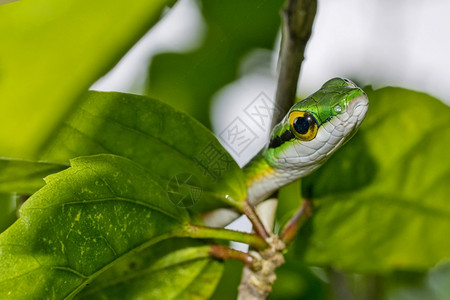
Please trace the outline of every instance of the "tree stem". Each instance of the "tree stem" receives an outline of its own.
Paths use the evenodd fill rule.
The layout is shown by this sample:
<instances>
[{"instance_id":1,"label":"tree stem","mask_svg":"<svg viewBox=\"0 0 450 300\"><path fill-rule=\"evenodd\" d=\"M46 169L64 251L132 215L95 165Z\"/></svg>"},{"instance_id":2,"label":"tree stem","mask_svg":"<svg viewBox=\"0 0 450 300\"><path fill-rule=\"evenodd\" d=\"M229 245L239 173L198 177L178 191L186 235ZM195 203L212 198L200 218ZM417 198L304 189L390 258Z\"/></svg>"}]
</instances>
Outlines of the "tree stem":
<instances>
[{"instance_id":1,"label":"tree stem","mask_svg":"<svg viewBox=\"0 0 450 300\"><path fill-rule=\"evenodd\" d=\"M298 80L302 62L304 58L304 52L312 31L312 27L316 12L317 4L317 0L288 0L285 5L282 11L282 39L278 64L279 69L279 73L275 103L281 111L278 115L274 109L274 114L272 120L272 128L281 120L295 101Z\"/></svg>"}]
</instances>

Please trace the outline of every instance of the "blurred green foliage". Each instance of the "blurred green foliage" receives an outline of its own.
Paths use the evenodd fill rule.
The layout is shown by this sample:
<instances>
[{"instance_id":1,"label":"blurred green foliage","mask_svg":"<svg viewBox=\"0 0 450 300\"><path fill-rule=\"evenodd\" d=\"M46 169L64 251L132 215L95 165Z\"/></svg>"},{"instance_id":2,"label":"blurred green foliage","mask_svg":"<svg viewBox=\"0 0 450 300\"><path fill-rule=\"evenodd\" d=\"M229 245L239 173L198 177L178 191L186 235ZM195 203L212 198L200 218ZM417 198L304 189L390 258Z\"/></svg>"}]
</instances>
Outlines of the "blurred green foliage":
<instances>
[{"instance_id":1,"label":"blurred green foliage","mask_svg":"<svg viewBox=\"0 0 450 300\"><path fill-rule=\"evenodd\" d=\"M251 50L258 48L273 49L280 23L280 17L279 12L284 0L249 0L245 1L233 0L226 1L214 0L198 1L207 26L206 38L200 48L189 53L165 53L157 56L153 59L150 69L150 78L148 88L148 95L166 102L193 116L206 126L210 128L210 104L213 94L226 84L230 83L238 77L238 68L243 59Z\"/></svg>"},{"instance_id":2,"label":"blurred green foliage","mask_svg":"<svg viewBox=\"0 0 450 300\"><path fill-rule=\"evenodd\" d=\"M50 138L53 132L78 102L80 96L102 75L106 73L147 30L156 22L165 6L172 1L166 0L140 0L128 2L100 0L90 1L88 6L83 2L72 0L29 0L0 5L0 34L1 38L0 57L0 147L0 156L27 158L35 158L35 153Z\"/></svg>"}]
</instances>

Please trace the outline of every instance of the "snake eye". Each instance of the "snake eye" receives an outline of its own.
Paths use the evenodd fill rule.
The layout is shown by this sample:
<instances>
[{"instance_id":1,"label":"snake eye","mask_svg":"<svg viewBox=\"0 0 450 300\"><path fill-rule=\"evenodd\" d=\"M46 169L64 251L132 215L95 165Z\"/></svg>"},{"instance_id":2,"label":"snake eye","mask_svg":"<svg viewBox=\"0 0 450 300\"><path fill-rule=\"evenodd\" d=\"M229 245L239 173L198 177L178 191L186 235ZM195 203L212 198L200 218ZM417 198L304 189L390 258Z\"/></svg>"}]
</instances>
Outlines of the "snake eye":
<instances>
[{"instance_id":1,"label":"snake eye","mask_svg":"<svg viewBox=\"0 0 450 300\"><path fill-rule=\"evenodd\" d=\"M318 130L318 126L317 121L314 116L310 113L302 111L293 111L289 116L289 122L291 130L298 138L305 141L309 141L313 139L316 135Z\"/></svg>"}]
</instances>

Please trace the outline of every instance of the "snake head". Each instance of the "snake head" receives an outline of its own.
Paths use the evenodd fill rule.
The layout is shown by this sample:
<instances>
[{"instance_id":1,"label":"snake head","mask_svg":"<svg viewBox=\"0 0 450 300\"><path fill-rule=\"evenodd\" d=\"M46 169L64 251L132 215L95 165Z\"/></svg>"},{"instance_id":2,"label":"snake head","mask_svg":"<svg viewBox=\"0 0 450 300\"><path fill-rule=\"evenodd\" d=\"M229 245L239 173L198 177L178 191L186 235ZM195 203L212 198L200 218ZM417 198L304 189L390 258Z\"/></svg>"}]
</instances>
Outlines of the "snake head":
<instances>
[{"instance_id":1,"label":"snake head","mask_svg":"<svg viewBox=\"0 0 450 300\"><path fill-rule=\"evenodd\" d=\"M305 176L320 166L338 149L355 134L366 114L369 102L367 97L363 90L347 79L341 78L333 78L327 82L316 92L294 105L280 123L276 125L272 132L270 140L263 152L269 164L279 169L285 169L299 177Z\"/></svg>"}]
</instances>

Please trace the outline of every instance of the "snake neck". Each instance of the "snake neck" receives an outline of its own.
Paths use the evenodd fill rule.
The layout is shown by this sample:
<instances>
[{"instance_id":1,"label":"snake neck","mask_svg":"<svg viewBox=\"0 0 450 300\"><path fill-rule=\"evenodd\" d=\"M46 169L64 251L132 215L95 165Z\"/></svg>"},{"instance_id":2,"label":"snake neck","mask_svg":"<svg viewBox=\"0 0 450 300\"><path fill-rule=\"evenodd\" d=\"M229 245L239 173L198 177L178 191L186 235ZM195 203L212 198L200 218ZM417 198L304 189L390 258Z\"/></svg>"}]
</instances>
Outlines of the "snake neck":
<instances>
[{"instance_id":1,"label":"snake neck","mask_svg":"<svg viewBox=\"0 0 450 300\"><path fill-rule=\"evenodd\" d=\"M243 170L245 175L247 188L248 199L251 204L256 204L265 199L281 186L279 181L277 179L279 175L275 166L271 165L261 151L259 154L254 157L251 161L244 166Z\"/></svg>"},{"instance_id":2,"label":"snake neck","mask_svg":"<svg viewBox=\"0 0 450 300\"><path fill-rule=\"evenodd\" d=\"M323 163L318 160L314 163L294 162L288 164L285 160L283 165L277 164L277 161L272 157L273 153L263 150L253 158L248 164L243 167L246 181L248 200L250 203L254 205L266 199L281 187L299 178L302 178L316 169Z\"/></svg>"},{"instance_id":3,"label":"snake neck","mask_svg":"<svg viewBox=\"0 0 450 300\"><path fill-rule=\"evenodd\" d=\"M275 172L275 170L261 153L252 158L243 168L244 174L245 174L246 182L247 187L251 186L254 182L261 181L262 179L271 175Z\"/></svg>"}]
</instances>

